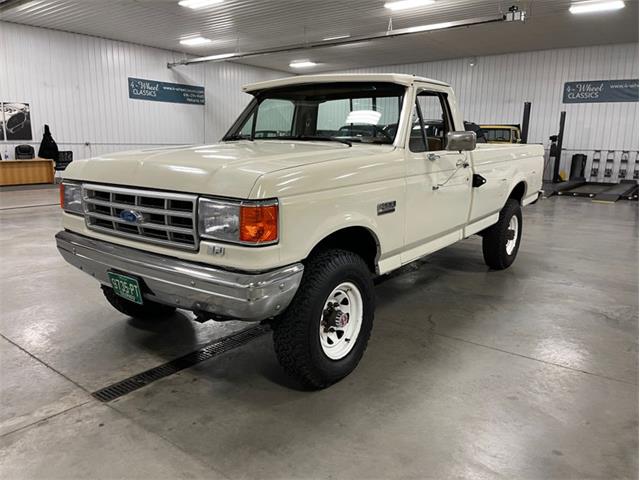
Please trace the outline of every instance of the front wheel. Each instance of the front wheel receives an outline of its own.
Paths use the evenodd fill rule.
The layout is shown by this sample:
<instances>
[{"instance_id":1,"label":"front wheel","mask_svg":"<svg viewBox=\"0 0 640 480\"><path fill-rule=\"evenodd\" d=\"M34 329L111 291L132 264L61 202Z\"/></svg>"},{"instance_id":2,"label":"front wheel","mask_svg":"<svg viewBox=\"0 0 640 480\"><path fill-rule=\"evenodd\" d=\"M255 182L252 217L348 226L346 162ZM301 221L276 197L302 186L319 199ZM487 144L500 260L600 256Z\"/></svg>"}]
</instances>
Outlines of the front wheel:
<instances>
[{"instance_id":1,"label":"front wheel","mask_svg":"<svg viewBox=\"0 0 640 480\"><path fill-rule=\"evenodd\" d=\"M503 208L500 213L498 222L483 232L483 254L485 262L491 269L498 270L506 269L514 262L518 252L522 233L522 216L520 204L517 200L509 199Z\"/></svg>"},{"instance_id":2,"label":"front wheel","mask_svg":"<svg viewBox=\"0 0 640 480\"><path fill-rule=\"evenodd\" d=\"M307 263L301 284L292 302L284 313L274 322L273 329L274 348L279 361L285 371L303 384L306 388L317 389L325 388L338 381L353 371L364 354L372 328L374 315L374 291L371 273L363 259L354 253L333 248L311 258Z\"/></svg>"}]
</instances>

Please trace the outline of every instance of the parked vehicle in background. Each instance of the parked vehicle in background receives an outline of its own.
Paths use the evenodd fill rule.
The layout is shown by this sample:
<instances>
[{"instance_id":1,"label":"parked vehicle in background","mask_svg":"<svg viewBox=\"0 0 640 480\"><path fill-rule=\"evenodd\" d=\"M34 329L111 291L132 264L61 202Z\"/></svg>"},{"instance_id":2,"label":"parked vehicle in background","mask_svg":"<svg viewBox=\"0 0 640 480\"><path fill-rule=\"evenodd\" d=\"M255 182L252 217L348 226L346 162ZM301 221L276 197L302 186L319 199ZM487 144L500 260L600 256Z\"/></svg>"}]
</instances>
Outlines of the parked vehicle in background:
<instances>
[{"instance_id":1,"label":"parked vehicle in background","mask_svg":"<svg viewBox=\"0 0 640 480\"><path fill-rule=\"evenodd\" d=\"M152 321L170 315L177 308L193 311L200 319L266 321L272 325L275 350L282 367L308 388L324 388L346 376L357 366L366 348L374 321L374 277L387 273L474 234L481 234L484 259L490 269L507 269L516 259L523 233L521 208L536 201L542 184L543 146L476 144L476 132L466 130L451 86L438 81L408 75L384 74L304 75L245 86L244 90L255 97L219 144L199 146L143 150L72 162L66 170L61 192L64 230L56 235L59 251L67 261L98 280L107 299L119 312Z\"/></svg>"},{"instance_id":2,"label":"parked vehicle in background","mask_svg":"<svg viewBox=\"0 0 640 480\"><path fill-rule=\"evenodd\" d=\"M464 127L466 131L473 131L476 135L476 143L488 143L486 137L484 130L480 126L473 122L464 121Z\"/></svg>"},{"instance_id":3,"label":"parked vehicle in background","mask_svg":"<svg viewBox=\"0 0 640 480\"><path fill-rule=\"evenodd\" d=\"M480 127L484 132L488 143L521 143L521 131L519 125L481 125Z\"/></svg>"}]
</instances>

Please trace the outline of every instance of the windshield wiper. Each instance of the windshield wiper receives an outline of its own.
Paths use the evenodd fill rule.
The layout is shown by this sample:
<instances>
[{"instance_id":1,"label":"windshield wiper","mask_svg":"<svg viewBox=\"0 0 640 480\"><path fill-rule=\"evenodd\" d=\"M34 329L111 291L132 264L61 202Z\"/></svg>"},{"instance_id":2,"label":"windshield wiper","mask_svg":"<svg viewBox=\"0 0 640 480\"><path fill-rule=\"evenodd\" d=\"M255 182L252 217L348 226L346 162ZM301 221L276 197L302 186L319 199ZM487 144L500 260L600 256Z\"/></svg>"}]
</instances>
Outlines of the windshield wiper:
<instances>
[{"instance_id":1,"label":"windshield wiper","mask_svg":"<svg viewBox=\"0 0 640 480\"><path fill-rule=\"evenodd\" d=\"M352 141L331 136L316 136L300 135L294 138L296 139L303 140L311 140L328 141L332 141L342 143L352 147Z\"/></svg>"}]
</instances>

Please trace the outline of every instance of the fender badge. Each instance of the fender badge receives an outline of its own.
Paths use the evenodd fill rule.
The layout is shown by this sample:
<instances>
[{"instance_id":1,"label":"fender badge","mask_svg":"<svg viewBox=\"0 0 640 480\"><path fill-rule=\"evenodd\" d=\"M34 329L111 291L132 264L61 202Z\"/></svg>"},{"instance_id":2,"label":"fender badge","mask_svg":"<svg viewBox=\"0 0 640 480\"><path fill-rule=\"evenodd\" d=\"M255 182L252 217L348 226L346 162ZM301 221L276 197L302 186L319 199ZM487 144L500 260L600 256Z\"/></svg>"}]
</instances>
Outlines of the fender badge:
<instances>
[{"instance_id":1,"label":"fender badge","mask_svg":"<svg viewBox=\"0 0 640 480\"><path fill-rule=\"evenodd\" d=\"M391 213L395 211L396 209L396 201L387 201L389 202L384 202L377 205L377 214L380 215Z\"/></svg>"}]
</instances>

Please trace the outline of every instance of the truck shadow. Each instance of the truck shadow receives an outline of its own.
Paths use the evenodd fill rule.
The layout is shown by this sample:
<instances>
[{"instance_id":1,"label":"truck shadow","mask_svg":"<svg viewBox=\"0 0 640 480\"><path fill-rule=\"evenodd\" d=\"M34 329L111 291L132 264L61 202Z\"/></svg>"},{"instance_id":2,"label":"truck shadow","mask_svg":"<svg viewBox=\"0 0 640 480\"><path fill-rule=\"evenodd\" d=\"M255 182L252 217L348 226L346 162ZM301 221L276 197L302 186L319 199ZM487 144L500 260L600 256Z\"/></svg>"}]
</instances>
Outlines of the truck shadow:
<instances>
[{"instance_id":1,"label":"truck shadow","mask_svg":"<svg viewBox=\"0 0 640 480\"><path fill-rule=\"evenodd\" d=\"M131 317L128 317L127 322L128 326L136 329L152 333L166 334L170 333L173 336L178 334L178 340L185 340L194 336L194 328L190 316L179 310L169 317L160 319L144 320Z\"/></svg>"},{"instance_id":2,"label":"truck shadow","mask_svg":"<svg viewBox=\"0 0 640 480\"><path fill-rule=\"evenodd\" d=\"M399 332L406 329L410 330L407 340L415 340L427 345L433 340L436 326L431 314L434 307L439 311L460 308L460 304L457 300L462 293L467 298L488 295L477 287L483 285L487 275L493 275L484 264L481 253L477 252L477 247L465 243L478 243L468 240L410 264L389 274L376 278L375 287L377 309L375 323L369 348L365 354L365 359L375 355L378 335L382 325L395 325L394 329ZM175 359L174 348L168 348L168 339L174 345L181 345L183 351L194 350L202 346L202 335L190 314L178 310L175 315L163 321L149 322L129 318L128 325L132 329L130 339L135 345L169 361ZM271 383L290 390L305 391L298 383L287 375L279 365L271 347L271 334L269 334L269 348L259 348L260 358L253 363L242 362L242 357L249 352L252 357L256 352L251 351L257 343L264 344L264 339L250 343L213 360L217 364L221 362L229 367L222 377L227 378L231 370L240 378L259 374ZM230 329L230 323L216 323L208 322L205 337L213 337L210 341L251 326L237 323ZM214 381L220 372L217 368L208 368L211 362L207 362L197 370ZM223 357L233 357L243 368L235 368ZM135 331L144 331L152 334L140 337Z\"/></svg>"},{"instance_id":3,"label":"truck shadow","mask_svg":"<svg viewBox=\"0 0 640 480\"><path fill-rule=\"evenodd\" d=\"M491 298L496 292L489 292L484 289L487 277L490 276L497 289L506 280L494 282L499 277L507 277L487 268L476 246L458 244L375 279L376 307L376 317L369 345L363 360L369 362L376 354L376 350L379 346L379 335L389 335L379 330L391 328L395 330L394 335L398 341L417 342L420 348L428 348L436 334L436 323L433 319L433 312L453 311L464 309L459 300L463 295L466 299L482 297L484 301ZM277 364L269 361L261 364L260 373L270 381L283 387L303 391L299 384L287 376ZM469 315L467 321L474 321Z\"/></svg>"}]
</instances>

